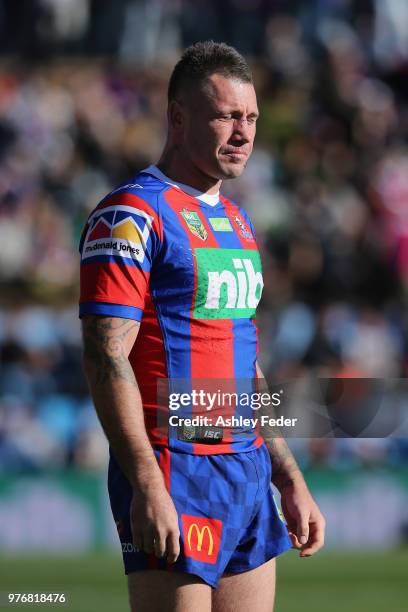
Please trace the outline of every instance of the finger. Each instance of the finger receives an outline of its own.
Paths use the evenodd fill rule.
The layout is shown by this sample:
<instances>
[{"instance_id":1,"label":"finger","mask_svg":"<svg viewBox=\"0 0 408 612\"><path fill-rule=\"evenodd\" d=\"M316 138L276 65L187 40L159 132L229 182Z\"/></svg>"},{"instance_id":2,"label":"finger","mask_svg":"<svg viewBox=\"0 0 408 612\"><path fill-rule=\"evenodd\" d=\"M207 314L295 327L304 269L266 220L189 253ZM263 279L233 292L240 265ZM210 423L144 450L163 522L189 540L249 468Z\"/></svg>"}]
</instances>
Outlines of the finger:
<instances>
[{"instance_id":1,"label":"finger","mask_svg":"<svg viewBox=\"0 0 408 612\"><path fill-rule=\"evenodd\" d=\"M314 554L324 546L324 526L317 526L315 530L311 534L309 541L306 546L304 546L300 554L301 557L305 557L310 556Z\"/></svg>"},{"instance_id":2,"label":"finger","mask_svg":"<svg viewBox=\"0 0 408 612\"><path fill-rule=\"evenodd\" d=\"M158 558L162 558L165 556L166 550L166 540L164 536L158 532L156 532L154 539L154 553Z\"/></svg>"},{"instance_id":3,"label":"finger","mask_svg":"<svg viewBox=\"0 0 408 612\"><path fill-rule=\"evenodd\" d=\"M180 551L180 533L177 531L170 533L167 538L166 547L167 555L167 559L169 563L175 563L179 557Z\"/></svg>"},{"instance_id":4,"label":"finger","mask_svg":"<svg viewBox=\"0 0 408 612\"><path fill-rule=\"evenodd\" d=\"M298 522L297 534L297 538L301 545L303 545L307 543L309 539L309 522L308 524L309 516L307 515L300 515Z\"/></svg>"},{"instance_id":5,"label":"finger","mask_svg":"<svg viewBox=\"0 0 408 612\"><path fill-rule=\"evenodd\" d=\"M292 547L296 549L300 549L302 548L302 544L300 544L296 535L296 534L290 531L289 530L289 535L292 543Z\"/></svg>"},{"instance_id":6,"label":"finger","mask_svg":"<svg viewBox=\"0 0 408 612\"><path fill-rule=\"evenodd\" d=\"M299 556L302 557L307 557L311 556L317 552L322 548L324 544L323 541L319 541L312 544L312 545L308 546L301 551Z\"/></svg>"}]
</instances>

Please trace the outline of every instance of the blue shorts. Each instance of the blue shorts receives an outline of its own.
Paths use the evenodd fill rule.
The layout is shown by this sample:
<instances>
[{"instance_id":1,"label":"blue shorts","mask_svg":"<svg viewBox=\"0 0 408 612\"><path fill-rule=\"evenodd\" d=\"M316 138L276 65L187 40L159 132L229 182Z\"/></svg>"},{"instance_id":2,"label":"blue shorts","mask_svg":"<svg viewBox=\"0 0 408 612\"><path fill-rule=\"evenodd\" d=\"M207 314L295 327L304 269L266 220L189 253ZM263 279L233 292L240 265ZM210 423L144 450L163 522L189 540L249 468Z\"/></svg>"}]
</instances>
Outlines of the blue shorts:
<instances>
[{"instance_id":1,"label":"blue shorts","mask_svg":"<svg viewBox=\"0 0 408 612\"><path fill-rule=\"evenodd\" d=\"M260 448L244 453L217 455L195 455L171 451L165 448L154 450L178 514L181 539L181 553L175 564L135 550L132 541L129 514L132 492L130 484L119 468L112 453L109 465L108 487L112 510L121 543L125 570L126 574L136 571L151 569L186 572L198 576L212 587L216 587L219 579L225 573L240 573L256 568L292 547L285 523L280 517L271 489L271 464L267 447L263 444Z\"/></svg>"}]
</instances>

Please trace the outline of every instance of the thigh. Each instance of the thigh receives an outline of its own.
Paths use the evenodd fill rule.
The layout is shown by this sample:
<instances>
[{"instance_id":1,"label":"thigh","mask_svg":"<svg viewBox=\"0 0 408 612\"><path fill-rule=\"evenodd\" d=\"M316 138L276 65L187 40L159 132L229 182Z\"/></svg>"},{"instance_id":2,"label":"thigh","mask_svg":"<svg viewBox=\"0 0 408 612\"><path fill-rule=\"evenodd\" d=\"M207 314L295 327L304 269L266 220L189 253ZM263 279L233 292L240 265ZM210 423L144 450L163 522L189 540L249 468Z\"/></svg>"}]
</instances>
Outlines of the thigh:
<instances>
[{"instance_id":1,"label":"thigh","mask_svg":"<svg viewBox=\"0 0 408 612\"><path fill-rule=\"evenodd\" d=\"M196 576L177 572L171 573L158 570L132 572L128 576L128 587L131 612L192 612L211 612L211 587Z\"/></svg>"},{"instance_id":2,"label":"thigh","mask_svg":"<svg viewBox=\"0 0 408 612\"><path fill-rule=\"evenodd\" d=\"M237 574L224 575L220 580L217 587L212 594L212 612L246 612L249 610L255 610L258 612L272 612L274 606L276 575L276 565L275 558L252 570Z\"/></svg>"}]
</instances>

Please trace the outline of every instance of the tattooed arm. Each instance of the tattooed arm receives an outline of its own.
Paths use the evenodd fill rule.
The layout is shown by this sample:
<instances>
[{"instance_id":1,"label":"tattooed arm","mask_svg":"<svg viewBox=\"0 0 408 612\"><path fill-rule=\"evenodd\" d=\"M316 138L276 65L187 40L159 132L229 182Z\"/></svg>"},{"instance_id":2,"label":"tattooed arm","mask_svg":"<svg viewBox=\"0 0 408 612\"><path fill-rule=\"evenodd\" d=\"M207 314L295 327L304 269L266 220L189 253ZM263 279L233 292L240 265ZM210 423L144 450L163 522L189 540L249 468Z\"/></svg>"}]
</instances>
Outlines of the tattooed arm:
<instances>
[{"instance_id":1,"label":"tattooed arm","mask_svg":"<svg viewBox=\"0 0 408 612\"><path fill-rule=\"evenodd\" d=\"M299 549L301 557L308 557L318 551L324 544L325 521L315 501L310 493L302 473L294 457L285 440L281 435L278 428L268 428L263 437L271 458L272 468L272 482L280 490L282 508L287 524L293 547ZM256 367L258 378L265 380L261 370L257 362Z\"/></svg>"},{"instance_id":2,"label":"tattooed arm","mask_svg":"<svg viewBox=\"0 0 408 612\"><path fill-rule=\"evenodd\" d=\"M293 485L295 479L299 479L303 480L303 476L295 459L285 440L281 435L279 427L268 427L263 430L263 436L270 455L273 468L272 482L280 490L289 485ZM266 383L265 378L258 363L256 363L257 378Z\"/></svg>"},{"instance_id":3,"label":"tattooed arm","mask_svg":"<svg viewBox=\"0 0 408 612\"><path fill-rule=\"evenodd\" d=\"M133 370L128 358L138 333L140 324L134 320L93 315L88 315L82 318L83 342L83 359L84 369L99 419L115 456L133 489L133 496L131 510L133 541L136 547L149 553L154 553L160 557L166 554L169 561L175 561L179 553L179 535L177 514L167 490L146 431L141 396Z\"/></svg>"},{"instance_id":4,"label":"tattooed arm","mask_svg":"<svg viewBox=\"0 0 408 612\"><path fill-rule=\"evenodd\" d=\"M140 392L128 356L136 339L140 323L135 321L113 317L85 316L82 321L84 351L83 356L84 368L99 419L116 457L128 479L134 485L153 475L157 480L162 477L154 456L153 450L148 439L145 427Z\"/></svg>"}]
</instances>

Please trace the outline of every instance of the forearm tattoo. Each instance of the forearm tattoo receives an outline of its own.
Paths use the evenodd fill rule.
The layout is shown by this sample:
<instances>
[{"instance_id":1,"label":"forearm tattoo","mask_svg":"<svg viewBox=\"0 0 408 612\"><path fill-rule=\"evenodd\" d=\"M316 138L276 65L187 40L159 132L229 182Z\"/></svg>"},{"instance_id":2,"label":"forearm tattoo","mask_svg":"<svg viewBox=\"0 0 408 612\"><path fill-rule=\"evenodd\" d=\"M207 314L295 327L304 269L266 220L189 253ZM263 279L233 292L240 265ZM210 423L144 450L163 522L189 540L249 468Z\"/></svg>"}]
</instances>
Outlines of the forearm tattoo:
<instances>
[{"instance_id":1,"label":"forearm tattoo","mask_svg":"<svg viewBox=\"0 0 408 612\"><path fill-rule=\"evenodd\" d=\"M262 435L270 455L272 464L272 482L281 489L289 485L293 484L293 477L295 472L301 472L293 455L281 433L280 428L276 426L262 427ZM263 391L268 391L266 380L257 361L256 366L256 370L258 381L258 388ZM270 417L271 415L275 417L273 406L268 406L266 416ZM264 410L261 409L261 416Z\"/></svg>"},{"instance_id":2,"label":"forearm tattoo","mask_svg":"<svg viewBox=\"0 0 408 612\"><path fill-rule=\"evenodd\" d=\"M272 482L280 488L293 484L293 474L300 471L299 467L294 457L285 440L281 437L270 437L264 440L269 451L272 463Z\"/></svg>"}]
</instances>

